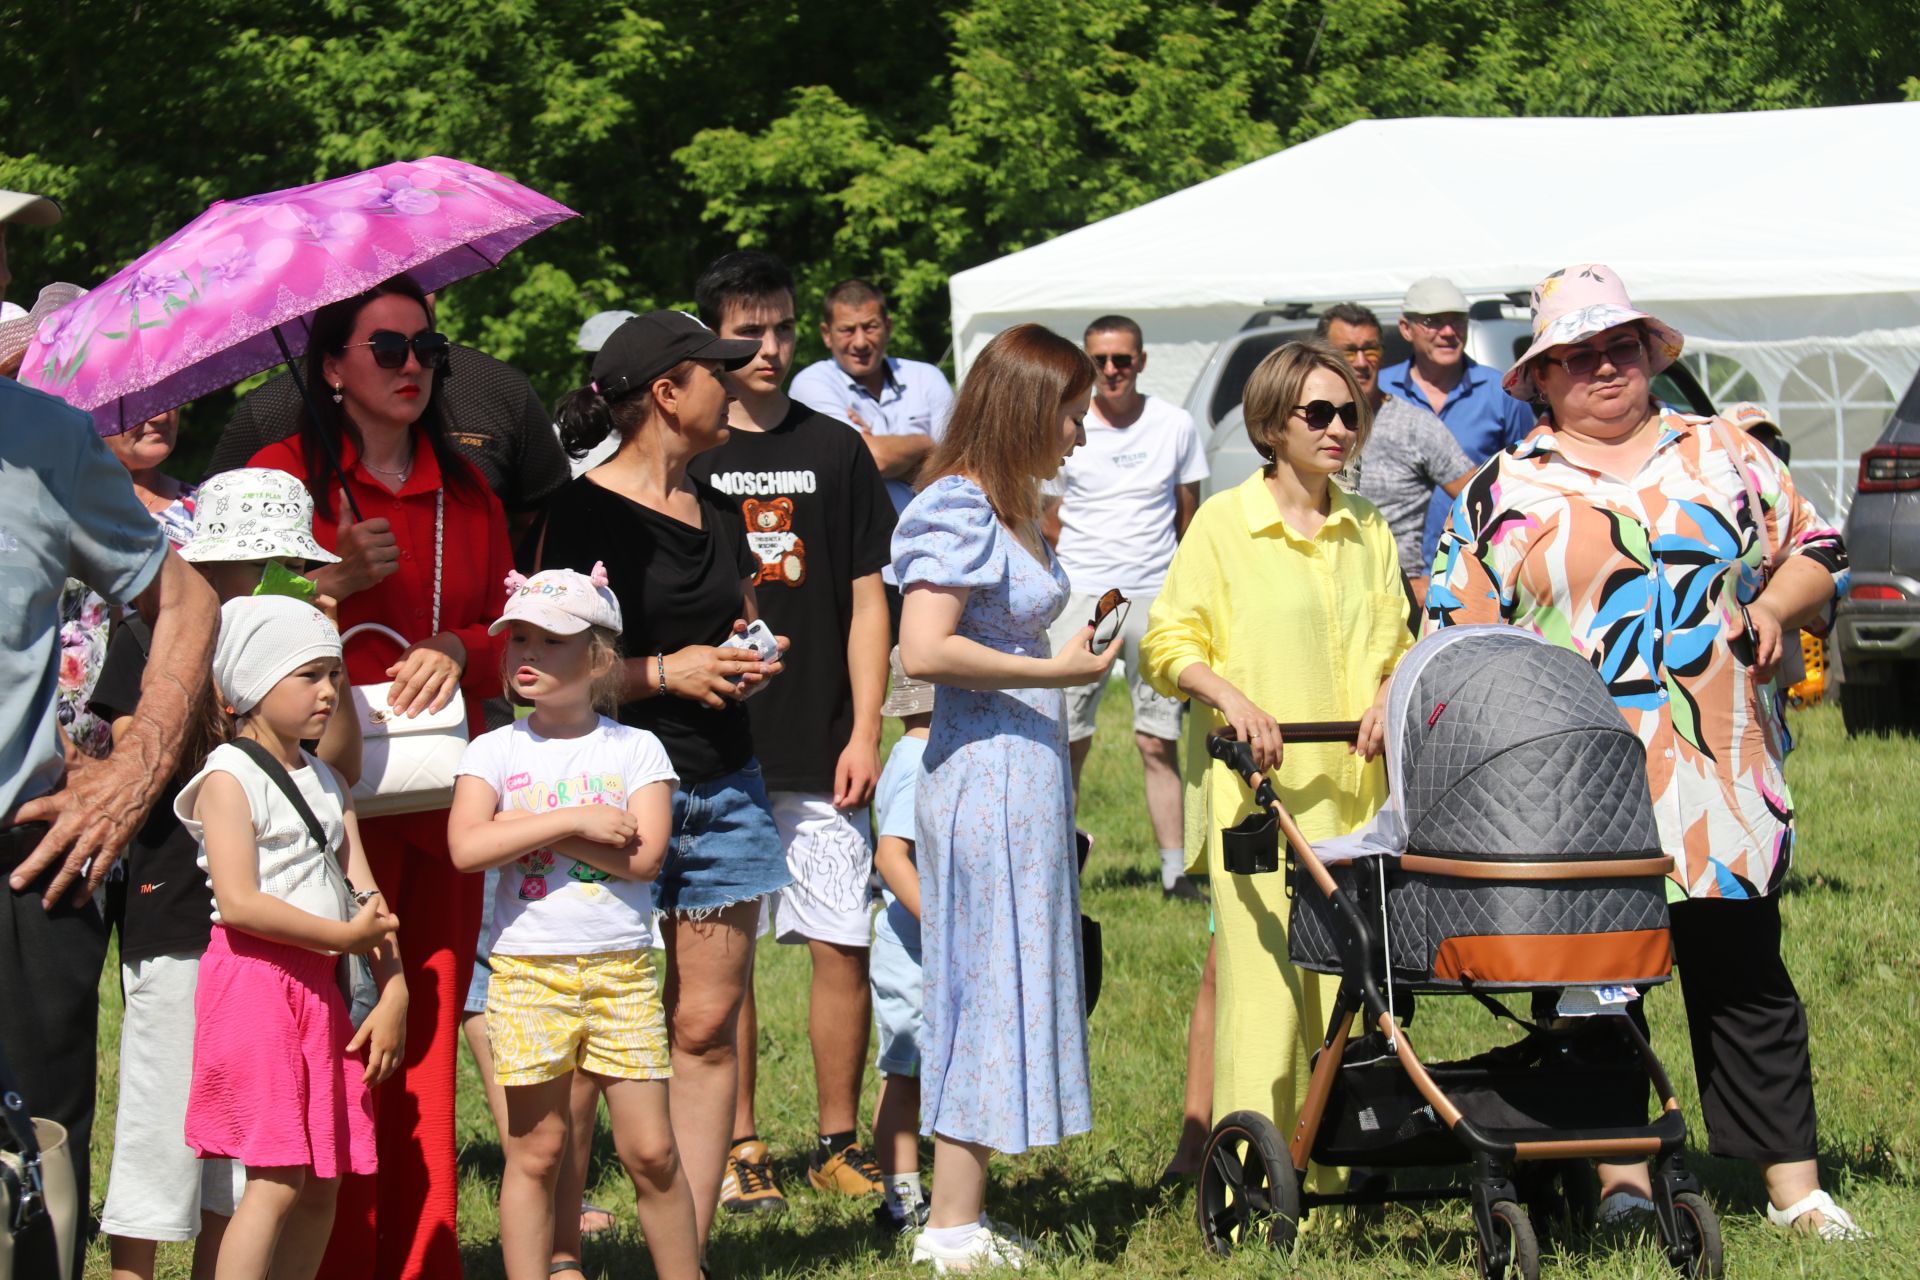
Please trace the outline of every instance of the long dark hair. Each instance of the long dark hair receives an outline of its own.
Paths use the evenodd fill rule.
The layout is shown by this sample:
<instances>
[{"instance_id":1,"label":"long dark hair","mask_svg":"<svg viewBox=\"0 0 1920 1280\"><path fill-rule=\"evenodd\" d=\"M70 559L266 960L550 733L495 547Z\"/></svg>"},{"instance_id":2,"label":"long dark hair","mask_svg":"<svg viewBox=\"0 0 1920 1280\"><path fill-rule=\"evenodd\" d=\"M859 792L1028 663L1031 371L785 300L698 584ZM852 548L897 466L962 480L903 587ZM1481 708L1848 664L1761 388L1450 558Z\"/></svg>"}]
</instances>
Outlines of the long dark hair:
<instances>
[{"instance_id":1,"label":"long dark hair","mask_svg":"<svg viewBox=\"0 0 1920 1280\"><path fill-rule=\"evenodd\" d=\"M590 383L565 394L555 405L554 418L563 448L573 460L581 460L611 434L624 446L655 414L655 398L650 391L657 378L611 398L604 396ZM693 360L683 360L658 376L684 388L696 364Z\"/></svg>"},{"instance_id":2,"label":"long dark hair","mask_svg":"<svg viewBox=\"0 0 1920 1280\"><path fill-rule=\"evenodd\" d=\"M360 432L341 404L335 404L325 382L323 363L326 358L340 355L352 334L359 312L380 296L400 295L419 302L431 326L435 312L425 293L411 277L400 274L350 298L320 308L309 324L309 338L301 375L310 394L308 398L322 417L316 425L306 403L301 404L298 415L300 445L317 516L323 519L334 519L333 489L345 480L336 471L326 441L351 440L357 452L365 446ZM448 369L445 365L431 372L428 402L416 424L430 445L446 486L457 494L479 499L486 489L480 474L452 445L443 411L441 389Z\"/></svg>"}]
</instances>

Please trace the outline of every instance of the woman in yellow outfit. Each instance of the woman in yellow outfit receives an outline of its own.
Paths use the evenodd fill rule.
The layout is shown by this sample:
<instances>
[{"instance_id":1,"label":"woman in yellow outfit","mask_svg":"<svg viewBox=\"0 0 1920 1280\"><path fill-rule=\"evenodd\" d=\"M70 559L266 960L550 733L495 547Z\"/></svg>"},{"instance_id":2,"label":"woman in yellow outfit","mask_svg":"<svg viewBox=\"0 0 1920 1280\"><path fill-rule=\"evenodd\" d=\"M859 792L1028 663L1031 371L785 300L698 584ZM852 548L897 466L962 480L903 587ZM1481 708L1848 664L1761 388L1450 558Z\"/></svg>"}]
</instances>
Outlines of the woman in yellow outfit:
<instances>
[{"instance_id":1,"label":"woman in yellow outfit","mask_svg":"<svg viewBox=\"0 0 1920 1280\"><path fill-rule=\"evenodd\" d=\"M1284 1136L1293 1130L1310 1052L1319 1046L1338 981L1295 968L1287 958L1287 904L1282 875L1230 876L1222 865L1220 831L1251 812L1251 796L1227 767L1213 767L1203 748L1206 735L1229 725L1274 775L1281 797L1309 841L1345 834L1364 824L1385 800L1384 745L1386 678L1411 644L1409 609L1390 528L1374 506L1330 483L1365 441L1370 409L1345 363L1321 344L1292 343L1267 356L1246 384L1245 421L1253 445L1267 461L1262 471L1200 507L1181 542L1141 643L1144 674L1154 687L1197 704L1187 724L1184 774L1190 850L1204 837L1218 931L1214 1115L1250 1108L1270 1116ZM1355 744L1285 746L1276 721L1359 720ZM1330 1190L1321 1174L1308 1185Z\"/></svg>"}]
</instances>

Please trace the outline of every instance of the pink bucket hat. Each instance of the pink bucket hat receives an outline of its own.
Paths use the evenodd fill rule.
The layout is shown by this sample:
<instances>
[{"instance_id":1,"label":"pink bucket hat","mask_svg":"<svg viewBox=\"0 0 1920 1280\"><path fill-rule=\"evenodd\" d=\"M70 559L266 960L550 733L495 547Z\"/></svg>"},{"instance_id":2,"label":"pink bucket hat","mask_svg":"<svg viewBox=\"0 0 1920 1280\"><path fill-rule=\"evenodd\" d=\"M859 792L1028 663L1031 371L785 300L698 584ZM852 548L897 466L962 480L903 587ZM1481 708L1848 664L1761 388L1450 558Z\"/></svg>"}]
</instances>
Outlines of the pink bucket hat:
<instances>
[{"instance_id":1,"label":"pink bucket hat","mask_svg":"<svg viewBox=\"0 0 1920 1280\"><path fill-rule=\"evenodd\" d=\"M1657 374L1671 364L1683 350L1683 335L1662 321L1634 308L1619 277L1605 264L1587 263L1568 266L1549 274L1534 287L1531 296L1533 342L1504 376L1502 384L1508 394L1527 402L1538 396L1530 365L1535 358L1554 346L1576 343L1612 328L1638 321L1647 329L1649 374Z\"/></svg>"}]
</instances>

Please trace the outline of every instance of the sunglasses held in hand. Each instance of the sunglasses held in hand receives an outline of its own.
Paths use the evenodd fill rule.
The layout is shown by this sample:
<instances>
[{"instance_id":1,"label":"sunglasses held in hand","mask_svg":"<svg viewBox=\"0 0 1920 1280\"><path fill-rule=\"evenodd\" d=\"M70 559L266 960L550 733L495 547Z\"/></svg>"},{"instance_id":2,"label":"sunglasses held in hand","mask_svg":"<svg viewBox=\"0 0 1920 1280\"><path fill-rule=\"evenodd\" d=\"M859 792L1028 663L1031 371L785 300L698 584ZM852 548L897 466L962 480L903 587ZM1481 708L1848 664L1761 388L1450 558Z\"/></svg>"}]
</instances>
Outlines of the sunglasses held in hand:
<instances>
[{"instance_id":1,"label":"sunglasses held in hand","mask_svg":"<svg viewBox=\"0 0 1920 1280\"><path fill-rule=\"evenodd\" d=\"M1090 649L1096 655L1104 653L1119 636L1127 618L1131 602L1116 588L1108 590L1098 599L1094 616L1088 624L1094 628L1094 634L1090 642Z\"/></svg>"},{"instance_id":2,"label":"sunglasses held in hand","mask_svg":"<svg viewBox=\"0 0 1920 1280\"><path fill-rule=\"evenodd\" d=\"M451 344L445 335L431 330L423 330L410 337L395 331L376 330L367 342L346 344L344 349L368 347L377 366L383 369L396 370L405 366L409 346L423 369L435 369L445 364Z\"/></svg>"}]
</instances>

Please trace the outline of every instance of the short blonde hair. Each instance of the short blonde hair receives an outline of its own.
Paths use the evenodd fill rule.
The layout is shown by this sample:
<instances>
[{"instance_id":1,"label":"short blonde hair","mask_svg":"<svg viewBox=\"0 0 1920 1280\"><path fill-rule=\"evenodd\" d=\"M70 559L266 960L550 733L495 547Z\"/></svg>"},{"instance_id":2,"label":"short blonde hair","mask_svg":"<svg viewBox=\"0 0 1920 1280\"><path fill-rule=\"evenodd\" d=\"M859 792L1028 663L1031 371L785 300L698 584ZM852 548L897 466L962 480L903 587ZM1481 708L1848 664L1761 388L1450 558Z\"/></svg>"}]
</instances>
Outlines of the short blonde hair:
<instances>
[{"instance_id":1,"label":"short blonde hair","mask_svg":"<svg viewBox=\"0 0 1920 1280\"><path fill-rule=\"evenodd\" d=\"M1328 344L1318 341L1294 341L1281 346L1263 359L1248 379L1243 396L1244 425L1251 444L1265 461L1264 470L1270 475L1278 453L1278 443L1309 375L1318 368L1331 372L1342 378L1358 407L1356 456L1364 449L1372 426L1372 408L1347 363Z\"/></svg>"}]
</instances>

